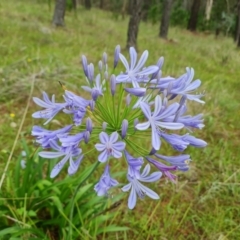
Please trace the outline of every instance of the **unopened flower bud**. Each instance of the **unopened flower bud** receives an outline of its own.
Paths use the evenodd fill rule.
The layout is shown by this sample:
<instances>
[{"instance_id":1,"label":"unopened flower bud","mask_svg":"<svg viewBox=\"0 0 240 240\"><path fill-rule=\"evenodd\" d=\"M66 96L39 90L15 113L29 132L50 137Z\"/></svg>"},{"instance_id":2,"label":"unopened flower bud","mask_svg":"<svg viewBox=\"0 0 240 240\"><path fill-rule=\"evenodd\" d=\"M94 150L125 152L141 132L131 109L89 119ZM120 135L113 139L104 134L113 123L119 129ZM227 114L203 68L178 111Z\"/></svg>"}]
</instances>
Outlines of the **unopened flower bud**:
<instances>
[{"instance_id":1,"label":"unopened flower bud","mask_svg":"<svg viewBox=\"0 0 240 240\"><path fill-rule=\"evenodd\" d=\"M110 79L111 89L111 93L113 97L115 95L116 87L116 79L115 75L111 75Z\"/></svg>"},{"instance_id":2,"label":"unopened flower bud","mask_svg":"<svg viewBox=\"0 0 240 240\"><path fill-rule=\"evenodd\" d=\"M87 59L85 55L82 55L82 64L85 76L88 77L88 66Z\"/></svg>"},{"instance_id":3,"label":"unopened flower bud","mask_svg":"<svg viewBox=\"0 0 240 240\"><path fill-rule=\"evenodd\" d=\"M159 66L159 70L152 74L151 80L152 79L158 78L157 77L162 67L164 62L164 58L162 57L160 57L156 65L157 65L158 68Z\"/></svg>"},{"instance_id":4,"label":"unopened flower bud","mask_svg":"<svg viewBox=\"0 0 240 240\"><path fill-rule=\"evenodd\" d=\"M91 134L92 130L92 122L91 118L88 117L86 121L86 130L90 132Z\"/></svg>"},{"instance_id":5,"label":"unopened flower bud","mask_svg":"<svg viewBox=\"0 0 240 240\"><path fill-rule=\"evenodd\" d=\"M106 70L104 74L105 80L109 79L108 78L108 72Z\"/></svg>"},{"instance_id":6,"label":"unopened flower bud","mask_svg":"<svg viewBox=\"0 0 240 240\"><path fill-rule=\"evenodd\" d=\"M126 104L128 107L131 101L131 95L129 93L126 97Z\"/></svg>"},{"instance_id":7,"label":"unopened flower bud","mask_svg":"<svg viewBox=\"0 0 240 240\"><path fill-rule=\"evenodd\" d=\"M162 71L160 70L157 75L156 77L157 81L158 85L159 84L161 79L162 73Z\"/></svg>"},{"instance_id":8,"label":"unopened flower bud","mask_svg":"<svg viewBox=\"0 0 240 240\"><path fill-rule=\"evenodd\" d=\"M84 137L84 142L87 144L89 142L90 136L90 132L89 131L85 131L84 134L83 139Z\"/></svg>"},{"instance_id":9,"label":"unopened flower bud","mask_svg":"<svg viewBox=\"0 0 240 240\"><path fill-rule=\"evenodd\" d=\"M102 58L103 63L106 67L107 63L107 56L106 52L104 52Z\"/></svg>"},{"instance_id":10,"label":"unopened flower bud","mask_svg":"<svg viewBox=\"0 0 240 240\"><path fill-rule=\"evenodd\" d=\"M92 98L95 102L96 101L99 95L99 91L95 89L93 89L91 93Z\"/></svg>"},{"instance_id":11,"label":"unopened flower bud","mask_svg":"<svg viewBox=\"0 0 240 240\"><path fill-rule=\"evenodd\" d=\"M93 111L95 107L95 101L93 100L91 100L89 104L91 111Z\"/></svg>"},{"instance_id":12,"label":"unopened flower bud","mask_svg":"<svg viewBox=\"0 0 240 240\"><path fill-rule=\"evenodd\" d=\"M114 67L115 69L117 65L119 60L120 49L120 45L117 45L115 49L114 58Z\"/></svg>"},{"instance_id":13,"label":"unopened flower bud","mask_svg":"<svg viewBox=\"0 0 240 240\"><path fill-rule=\"evenodd\" d=\"M98 62L99 71L101 72L102 70L103 64L101 60Z\"/></svg>"},{"instance_id":14,"label":"unopened flower bud","mask_svg":"<svg viewBox=\"0 0 240 240\"><path fill-rule=\"evenodd\" d=\"M153 148L152 148L149 154L150 155L154 155L157 151Z\"/></svg>"},{"instance_id":15,"label":"unopened flower bud","mask_svg":"<svg viewBox=\"0 0 240 240\"><path fill-rule=\"evenodd\" d=\"M107 126L107 124L108 123L104 122L103 121L102 126L103 131L105 131Z\"/></svg>"},{"instance_id":16,"label":"unopened flower bud","mask_svg":"<svg viewBox=\"0 0 240 240\"><path fill-rule=\"evenodd\" d=\"M91 81L93 81L94 77L94 66L91 62L88 66L88 79Z\"/></svg>"},{"instance_id":17,"label":"unopened flower bud","mask_svg":"<svg viewBox=\"0 0 240 240\"><path fill-rule=\"evenodd\" d=\"M136 129L137 131L136 126L139 122L140 121L136 118L134 121L134 125L135 131Z\"/></svg>"},{"instance_id":18,"label":"unopened flower bud","mask_svg":"<svg viewBox=\"0 0 240 240\"><path fill-rule=\"evenodd\" d=\"M128 120L124 119L122 123L122 131L121 134L123 140L126 136L128 128Z\"/></svg>"}]
</instances>

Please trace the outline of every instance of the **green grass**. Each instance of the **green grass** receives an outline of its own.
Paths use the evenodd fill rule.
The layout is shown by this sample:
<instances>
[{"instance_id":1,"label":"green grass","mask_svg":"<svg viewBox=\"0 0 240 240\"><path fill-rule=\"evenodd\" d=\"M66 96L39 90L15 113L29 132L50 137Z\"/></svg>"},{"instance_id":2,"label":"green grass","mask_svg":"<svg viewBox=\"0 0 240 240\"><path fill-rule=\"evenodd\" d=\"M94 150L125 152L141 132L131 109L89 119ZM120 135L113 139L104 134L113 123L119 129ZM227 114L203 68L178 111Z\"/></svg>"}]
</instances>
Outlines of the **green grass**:
<instances>
[{"instance_id":1,"label":"green grass","mask_svg":"<svg viewBox=\"0 0 240 240\"><path fill-rule=\"evenodd\" d=\"M240 126L239 122L240 108L239 80L240 76L240 53L231 39L222 37L215 39L213 35L206 35L202 33L193 34L185 30L177 28L170 28L169 35L170 41L161 40L157 37L159 26L148 23L141 23L138 39L138 46L139 52L148 49L150 53L149 63L155 63L160 55L165 57L165 63L163 69L163 74L176 76L183 73L187 66L195 68L195 77L202 80L201 90L205 92L206 105L192 104L191 109L193 114L202 111L205 115L205 127L203 131L197 131L196 136L205 139L208 143L208 147L203 150L190 150L192 159L190 172L179 174L178 184L174 185L162 179L154 188L162 196L158 202L147 199L143 201L139 201L134 212L126 209L126 199L116 210L117 215L113 220L116 225L127 226L131 229L123 233L115 233L105 238L108 239L240 239L240 187L240 149ZM125 48L128 19L116 21L111 13L94 9L87 11L79 7L77 17L72 13L66 12L66 27L62 29L55 29L50 24L53 8L49 9L47 2L37 1L20 1L8 0L0 4L0 80L1 84L0 93L0 140L1 144L0 167L0 172L5 166L21 121L28 99L33 74L42 72L41 76L35 79L34 95L39 97L42 90L61 96L62 91L58 81L65 83L69 89L79 92L84 79L79 60L80 54L86 54L89 60L95 63L101 58L103 50L107 52L111 61L114 48L118 44ZM25 119L20 138L26 138L28 143L33 144L30 135L31 126L38 122L32 120L31 115L38 108L31 102ZM15 149L9 169L13 169L22 147L19 141ZM11 113L16 114L12 118Z\"/></svg>"}]
</instances>

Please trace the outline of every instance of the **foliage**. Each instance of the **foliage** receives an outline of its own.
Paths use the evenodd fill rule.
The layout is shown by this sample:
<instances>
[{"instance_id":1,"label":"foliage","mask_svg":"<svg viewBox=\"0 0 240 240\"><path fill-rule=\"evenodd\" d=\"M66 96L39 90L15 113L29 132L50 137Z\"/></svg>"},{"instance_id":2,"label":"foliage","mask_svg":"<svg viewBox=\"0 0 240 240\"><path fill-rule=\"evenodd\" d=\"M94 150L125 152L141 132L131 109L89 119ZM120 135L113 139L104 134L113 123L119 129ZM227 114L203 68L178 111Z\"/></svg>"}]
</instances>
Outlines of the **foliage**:
<instances>
[{"instance_id":1,"label":"foliage","mask_svg":"<svg viewBox=\"0 0 240 240\"><path fill-rule=\"evenodd\" d=\"M0 239L7 239L67 239L70 225L73 229L71 239L75 239L87 236L91 238L113 231L118 231L127 230L127 227L118 227L112 224L108 224L116 215L116 211L110 212L108 210L109 204L113 204L112 209L119 205L119 197L114 199L100 198L92 191L93 184L88 182L78 191L74 200L75 204L72 206L72 200L73 194L77 186L89 173L94 166L86 167L80 175L74 178L64 178L55 182L48 177L49 173L53 166L52 162L45 161L38 156L38 151L31 152L24 141L26 156L23 163L22 155L19 156L17 161L13 170L8 172L5 185L3 190L0 194ZM74 215L71 222L69 217L73 207Z\"/></svg>"},{"instance_id":2,"label":"foliage","mask_svg":"<svg viewBox=\"0 0 240 240\"><path fill-rule=\"evenodd\" d=\"M190 13L187 9L183 8L182 3L182 1L177 1L174 5L172 9L170 21L172 26L179 26L185 28L186 28L188 22L189 16L190 18Z\"/></svg>"},{"instance_id":3,"label":"foliage","mask_svg":"<svg viewBox=\"0 0 240 240\"><path fill-rule=\"evenodd\" d=\"M147 16L148 20L150 20L152 24L154 24L159 23L160 19L160 17L162 10L162 3L159 1L153 1L155 2L151 4L149 10L148 8L148 12Z\"/></svg>"}]
</instances>

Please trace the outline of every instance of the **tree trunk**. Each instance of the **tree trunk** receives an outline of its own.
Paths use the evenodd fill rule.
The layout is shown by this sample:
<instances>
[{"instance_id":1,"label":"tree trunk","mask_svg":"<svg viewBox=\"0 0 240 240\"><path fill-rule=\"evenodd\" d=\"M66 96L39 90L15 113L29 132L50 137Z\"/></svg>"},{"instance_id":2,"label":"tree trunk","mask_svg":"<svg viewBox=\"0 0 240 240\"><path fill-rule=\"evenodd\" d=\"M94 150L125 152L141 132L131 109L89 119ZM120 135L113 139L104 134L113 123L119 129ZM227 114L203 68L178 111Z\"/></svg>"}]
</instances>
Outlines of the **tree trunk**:
<instances>
[{"instance_id":1,"label":"tree trunk","mask_svg":"<svg viewBox=\"0 0 240 240\"><path fill-rule=\"evenodd\" d=\"M198 14L200 7L201 0L194 0L193 3L191 10L190 20L189 18L189 20L187 29L191 31L196 31L197 26Z\"/></svg>"},{"instance_id":2,"label":"tree trunk","mask_svg":"<svg viewBox=\"0 0 240 240\"><path fill-rule=\"evenodd\" d=\"M91 0L85 0L85 8L88 10L92 9L91 8Z\"/></svg>"},{"instance_id":3,"label":"tree trunk","mask_svg":"<svg viewBox=\"0 0 240 240\"><path fill-rule=\"evenodd\" d=\"M141 13L143 0L132 0L132 5L131 14L128 27L127 39L127 43L126 48L128 49L132 46L136 48L137 50L137 40L138 30L141 18Z\"/></svg>"},{"instance_id":4,"label":"tree trunk","mask_svg":"<svg viewBox=\"0 0 240 240\"><path fill-rule=\"evenodd\" d=\"M210 19L212 8L213 4L213 0L206 0L206 4L205 15L206 21L209 21Z\"/></svg>"},{"instance_id":5,"label":"tree trunk","mask_svg":"<svg viewBox=\"0 0 240 240\"><path fill-rule=\"evenodd\" d=\"M66 0L56 0L55 4L55 8L52 22L54 24L52 25L59 26L64 26L64 20L66 5Z\"/></svg>"},{"instance_id":6,"label":"tree trunk","mask_svg":"<svg viewBox=\"0 0 240 240\"><path fill-rule=\"evenodd\" d=\"M240 48L240 0L238 0L237 11L237 26L236 37L237 47Z\"/></svg>"},{"instance_id":7,"label":"tree trunk","mask_svg":"<svg viewBox=\"0 0 240 240\"><path fill-rule=\"evenodd\" d=\"M104 0L100 0L100 7L99 5L100 9L102 9L104 8Z\"/></svg>"},{"instance_id":8,"label":"tree trunk","mask_svg":"<svg viewBox=\"0 0 240 240\"><path fill-rule=\"evenodd\" d=\"M162 38L167 39L169 24L171 8L172 6L173 0L164 0L163 5L163 9L161 21L160 28L159 37Z\"/></svg>"}]
</instances>

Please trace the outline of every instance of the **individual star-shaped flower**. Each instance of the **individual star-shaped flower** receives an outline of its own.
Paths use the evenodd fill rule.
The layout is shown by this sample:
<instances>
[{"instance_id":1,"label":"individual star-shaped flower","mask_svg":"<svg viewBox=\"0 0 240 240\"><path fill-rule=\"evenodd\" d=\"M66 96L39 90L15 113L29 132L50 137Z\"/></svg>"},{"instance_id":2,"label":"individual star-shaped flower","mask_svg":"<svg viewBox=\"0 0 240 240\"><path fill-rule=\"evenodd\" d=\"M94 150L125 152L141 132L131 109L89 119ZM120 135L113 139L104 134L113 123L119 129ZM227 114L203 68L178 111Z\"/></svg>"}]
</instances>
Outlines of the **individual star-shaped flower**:
<instances>
[{"instance_id":1,"label":"individual star-shaped flower","mask_svg":"<svg viewBox=\"0 0 240 240\"><path fill-rule=\"evenodd\" d=\"M53 95L51 101L49 98L47 94L48 93L43 92L43 100L40 99L36 97L33 97L33 101L38 105L46 109L39 111L38 111L32 114L32 117L35 118L40 118L49 119L43 124L45 125L53 119L56 114L67 106L67 104L65 103L56 103L55 100L55 95Z\"/></svg>"},{"instance_id":2,"label":"individual star-shaped flower","mask_svg":"<svg viewBox=\"0 0 240 240\"><path fill-rule=\"evenodd\" d=\"M104 172L101 177L99 181L95 186L94 189L97 193L98 196L103 196L108 194L108 191L110 188L115 186L118 185L118 181L112 178L111 178L109 170L109 165L106 165Z\"/></svg>"},{"instance_id":3,"label":"individual star-shaped flower","mask_svg":"<svg viewBox=\"0 0 240 240\"><path fill-rule=\"evenodd\" d=\"M118 134L117 132L113 132L109 137L107 133L103 132L102 131L99 135L99 138L101 143L95 144L95 148L99 151L103 151L102 152L98 157L98 160L101 162L106 162L109 157L112 156L115 158L119 158L122 156L122 152L125 148L126 143L121 141L117 142L118 138Z\"/></svg>"},{"instance_id":4,"label":"individual star-shaped flower","mask_svg":"<svg viewBox=\"0 0 240 240\"><path fill-rule=\"evenodd\" d=\"M130 60L130 65L128 62L126 58L120 53L119 55L120 59L125 67L126 68L126 72L117 76L115 80L119 83L123 82L124 83L132 83L134 88L139 88L138 80L142 81L148 79L148 75L152 74L159 70L159 67L153 65L143 69L148 57L148 52L149 51L145 50L137 63L137 54L136 50L132 47L131 46L129 50Z\"/></svg>"},{"instance_id":5,"label":"individual star-shaped flower","mask_svg":"<svg viewBox=\"0 0 240 240\"><path fill-rule=\"evenodd\" d=\"M135 129L141 130L145 130L149 128L151 125L152 133L152 147L157 150L159 150L161 144L160 139L159 128L162 128L175 130L183 128L185 126L181 123L171 122L164 122L163 119L176 114L179 104L177 103L172 104L169 106L165 108L163 107L162 109L162 100L161 98L158 94L155 99L155 104L154 111L152 114L150 107L147 103L143 102L140 103L140 106L145 116L148 120L147 122L137 124Z\"/></svg>"},{"instance_id":6,"label":"individual star-shaped flower","mask_svg":"<svg viewBox=\"0 0 240 240\"><path fill-rule=\"evenodd\" d=\"M128 205L129 209L133 209L135 206L137 201L137 197L143 199L146 195L153 199L159 199L159 195L149 188L143 185L141 182L154 182L160 179L163 173L159 172L154 172L149 175L150 171L150 166L148 163L145 167L141 174L140 171L141 163L140 159L135 159L139 161L135 162L133 160L132 162L128 161L129 166L128 171L128 176L129 183L122 188L122 191L125 192L129 191L131 188L131 191L128 200ZM130 154L128 157L132 158L131 157Z\"/></svg>"}]
</instances>

